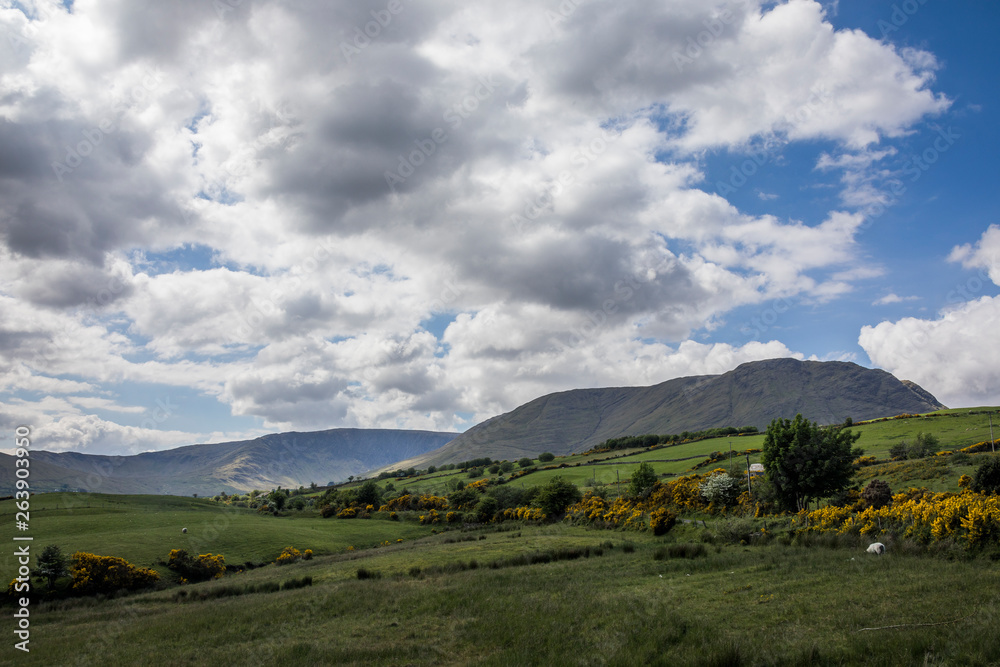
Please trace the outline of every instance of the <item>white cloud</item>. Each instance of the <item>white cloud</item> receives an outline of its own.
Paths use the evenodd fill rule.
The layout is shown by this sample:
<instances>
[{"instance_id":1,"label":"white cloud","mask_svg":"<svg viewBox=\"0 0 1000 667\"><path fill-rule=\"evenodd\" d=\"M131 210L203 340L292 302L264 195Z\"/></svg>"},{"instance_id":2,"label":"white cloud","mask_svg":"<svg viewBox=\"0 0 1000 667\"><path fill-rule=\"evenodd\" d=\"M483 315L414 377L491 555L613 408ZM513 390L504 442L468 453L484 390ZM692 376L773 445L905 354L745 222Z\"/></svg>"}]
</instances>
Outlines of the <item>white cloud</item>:
<instances>
[{"instance_id":1,"label":"white cloud","mask_svg":"<svg viewBox=\"0 0 1000 667\"><path fill-rule=\"evenodd\" d=\"M890 293L872 302L872 305L876 306L881 305L886 305L920 300L920 297L916 296L900 296L894 293Z\"/></svg>"},{"instance_id":2,"label":"white cloud","mask_svg":"<svg viewBox=\"0 0 1000 667\"><path fill-rule=\"evenodd\" d=\"M981 291L991 275L996 283L995 254L1000 238L1000 228L992 225L976 244L959 246L952 250L949 259L962 262L968 268L980 268L980 276L969 280L966 290L955 290L948 299L959 303L944 310L934 319L905 318L896 322L883 322L875 326L864 326L858 341L873 363L902 378L913 380L936 395L945 404L957 407L987 404L995 405L1000 399L1000 349L993 342L992 334L1000 324L1000 297L982 296L965 301L960 300L971 297L970 291Z\"/></svg>"},{"instance_id":3,"label":"white cloud","mask_svg":"<svg viewBox=\"0 0 1000 667\"><path fill-rule=\"evenodd\" d=\"M817 2L743 3L730 16L698 0L659 3L595 1L580 4L552 26L538 3L409 3L370 41L353 41L381 3L232 3L219 12L200 0L165 3L97 0L74 3L72 14L54 2L40 2L31 20L15 9L0 10L0 22L30 39L0 60L0 302L0 362L8 406L45 420L53 441L87 447L156 447L188 437L216 437L119 426L83 412L135 410L110 398L113 387L127 381L189 388L271 428L321 428L339 425L455 428L466 412L483 418L544 393L583 385L655 383L683 373L720 372L749 359L795 354L780 342L739 346L689 341L691 335L715 331L732 309L781 297L833 300L876 271L856 253L862 214L823 210L802 221L745 213L706 189L699 159L709 149L743 155L748 148L822 139L835 145L820 166L866 174L914 124L949 107L949 101L929 89L938 63L927 51L901 50L856 31L834 30ZM877 199L867 180L845 182L845 205L854 209ZM982 263L981 249L956 250L956 260ZM710 25L710 44L678 60Z\"/></svg>"}]
</instances>

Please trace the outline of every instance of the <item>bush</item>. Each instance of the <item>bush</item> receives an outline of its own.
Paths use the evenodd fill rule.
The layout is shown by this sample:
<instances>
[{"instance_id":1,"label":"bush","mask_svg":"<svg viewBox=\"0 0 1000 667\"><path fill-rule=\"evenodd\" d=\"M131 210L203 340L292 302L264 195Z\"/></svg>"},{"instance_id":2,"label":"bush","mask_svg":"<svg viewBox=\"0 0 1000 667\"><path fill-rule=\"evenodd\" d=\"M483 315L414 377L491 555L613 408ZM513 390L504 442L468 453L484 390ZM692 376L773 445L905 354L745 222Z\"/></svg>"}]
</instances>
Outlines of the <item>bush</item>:
<instances>
[{"instance_id":1,"label":"bush","mask_svg":"<svg viewBox=\"0 0 1000 667\"><path fill-rule=\"evenodd\" d=\"M539 489L535 498L535 505L540 508L548 517L555 517L563 513L569 505L578 502L582 499L582 493L575 485L561 477L554 477L551 481Z\"/></svg>"},{"instance_id":2,"label":"bush","mask_svg":"<svg viewBox=\"0 0 1000 667\"><path fill-rule=\"evenodd\" d=\"M555 457L553 453L545 452L538 456L538 461L545 463L553 461Z\"/></svg>"},{"instance_id":3,"label":"bush","mask_svg":"<svg viewBox=\"0 0 1000 667\"><path fill-rule=\"evenodd\" d=\"M526 457L522 457L524 458L519 459L518 464L521 468L527 468L533 465L533 459Z\"/></svg>"},{"instance_id":4,"label":"bush","mask_svg":"<svg viewBox=\"0 0 1000 667\"><path fill-rule=\"evenodd\" d=\"M701 484L699 488L702 496L710 503L724 507L736 504L738 498L740 493L740 481L734 478L726 472L722 472L714 474Z\"/></svg>"},{"instance_id":5,"label":"bush","mask_svg":"<svg viewBox=\"0 0 1000 667\"><path fill-rule=\"evenodd\" d=\"M888 483L874 478L864 489L861 494L863 499L868 506L877 509L881 508L889 504L892 499L892 494L891 489Z\"/></svg>"},{"instance_id":6,"label":"bush","mask_svg":"<svg viewBox=\"0 0 1000 667\"><path fill-rule=\"evenodd\" d=\"M681 543L658 548L654 553L654 560L660 560L680 558L687 559L693 559L707 556L707 549L704 544L700 543L696 544L690 543Z\"/></svg>"},{"instance_id":7,"label":"bush","mask_svg":"<svg viewBox=\"0 0 1000 667\"><path fill-rule=\"evenodd\" d=\"M650 513L650 527L654 535L660 536L668 532L676 524L677 518L675 514L661 507L655 510Z\"/></svg>"},{"instance_id":8,"label":"bush","mask_svg":"<svg viewBox=\"0 0 1000 667\"><path fill-rule=\"evenodd\" d=\"M377 579L381 578L381 573L377 571L367 569L362 567L357 570L357 578L360 580L373 579Z\"/></svg>"},{"instance_id":9,"label":"bush","mask_svg":"<svg viewBox=\"0 0 1000 667\"><path fill-rule=\"evenodd\" d=\"M223 554L202 554L195 559L182 549L172 549L169 555L167 567L181 575L186 580L191 582L202 581L214 578L221 578L226 570L225 560Z\"/></svg>"},{"instance_id":10,"label":"bush","mask_svg":"<svg viewBox=\"0 0 1000 667\"><path fill-rule=\"evenodd\" d=\"M278 565L284 565L293 563L302 557L302 553L294 547L289 546L284 548L274 562ZM310 558L311 556L311 550L310 552Z\"/></svg>"},{"instance_id":11,"label":"bush","mask_svg":"<svg viewBox=\"0 0 1000 667\"><path fill-rule=\"evenodd\" d=\"M974 473L970 487L974 492L985 494L994 494L1000 492L1000 457L991 457L979 466Z\"/></svg>"},{"instance_id":12,"label":"bush","mask_svg":"<svg viewBox=\"0 0 1000 667\"><path fill-rule=\"evenodd\" d=\"M147 568L138 568L120 557L101 556L85 552L75 552L72 556L72 564L69 571L73 578L72 589L80 594L112 594L122 589L130 591L149 587L159 582L159 574L154 570Z\"/></svg>"}]
</instances>

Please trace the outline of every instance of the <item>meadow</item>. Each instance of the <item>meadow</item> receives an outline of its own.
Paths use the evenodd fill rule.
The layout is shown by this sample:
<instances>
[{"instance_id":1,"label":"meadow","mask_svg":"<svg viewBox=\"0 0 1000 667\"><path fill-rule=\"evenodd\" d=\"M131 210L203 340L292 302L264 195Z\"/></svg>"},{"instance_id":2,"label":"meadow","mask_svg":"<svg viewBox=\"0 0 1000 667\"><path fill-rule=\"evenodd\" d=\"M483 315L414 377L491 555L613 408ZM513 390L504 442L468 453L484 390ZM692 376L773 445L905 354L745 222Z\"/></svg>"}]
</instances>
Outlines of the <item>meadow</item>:
<instances>
[{"instance_id":1,"label":"meadow","mask_svg":"<svg viewBox=\"0 0 1000 667\"><path fill-rule=\"evenodd\" d=\"M31 653L0 648L0 665L258 665L294 661L304 664L426 665L575 665L1000 664L1000 563L998 546L976 553L947 541L928 546L886 534L888 553L880 557L864 553L870 537L804 531L792 516L751 519L690 512L662 537L647 531L601 529L564 522L539 524L423 525L413 520L321 518L313 508L277 516L197 498L55 493L31 497L32 552L54 543L68 555L78 550L119 557L161 573L161 589L130 594L60 599L31 605ZM889 447L922 431L935 434L947 451L988 439L985 415L962 413L860 424L861 446L881 461L857 470L859 486L876 477L889 481L894 491L913 486L958 492L958 480L992 453L887 462ZM687 474L713 452L728 452L728 438L657 448L559 457L509 484L542 485L559 475L581 486L624 480L644 460L665 478ZM227 564L256 566L210 581L183 585L164 562L171 549L224 555ZM383 487L446 493L454 481L473 482L464 470L380 481ZM272 563L285 546L313 550L314 559L280 566ZM763 435L732 438L734 451L760 447ZM0 501L4 524L13 525L13 500ZM0 559L4 572L17 571L10 548Z\"/></svg>"}]
</instances>

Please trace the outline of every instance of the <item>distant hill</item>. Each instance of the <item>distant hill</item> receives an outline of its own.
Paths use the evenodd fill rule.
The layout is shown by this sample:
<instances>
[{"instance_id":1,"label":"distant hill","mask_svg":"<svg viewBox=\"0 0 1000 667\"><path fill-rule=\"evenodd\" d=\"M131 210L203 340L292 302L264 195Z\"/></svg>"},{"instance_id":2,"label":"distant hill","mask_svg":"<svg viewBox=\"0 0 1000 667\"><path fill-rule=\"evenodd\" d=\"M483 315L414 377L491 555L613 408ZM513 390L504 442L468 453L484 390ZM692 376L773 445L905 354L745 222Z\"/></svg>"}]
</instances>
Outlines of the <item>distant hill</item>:
<instances>
[{"instance_id":1,"label":"distant hill","mask_svg":"<svg viewBox=\"0 0 1000 667\"><path fill-rule=\"evenodd\" d=\"M853 363L777 359L746 363L725 374L679 378L649 387L580 389L546 395L475 426L437 450L400 462L396 467L423 467L484 457L513 460L547 451L558 455L583 451L614 437L652 433L671 434L722 427L756 426L763 431L774 418L792 418L798 413L821 424L839 423L850 417L856 421L908 413L921 413L945 408L932 395L912 382L903 382L883 370L865 368Z\"/></svg>"},{"instance_id":2,"label":"distant hill","mask_svg":"<svg viewBox=\"0 0 1000 667\"><path fill-rule=\"evenodd\" d=\"M59 453L31 451L31 483L34 491L67 490L112 493L137 493L183 495L214 495L220 492L244 492L254 489L266 490L280 486L287 488L338 481L437 449L455 437L456 433L376 429L335 429L317 432L292 432L268 435L248 441L194 445L131 456L103 456L69 452ZM14 486L14 464L8 455L0 454L0 480L0 492L9 493Z\"/></svg>"}]
</instances>

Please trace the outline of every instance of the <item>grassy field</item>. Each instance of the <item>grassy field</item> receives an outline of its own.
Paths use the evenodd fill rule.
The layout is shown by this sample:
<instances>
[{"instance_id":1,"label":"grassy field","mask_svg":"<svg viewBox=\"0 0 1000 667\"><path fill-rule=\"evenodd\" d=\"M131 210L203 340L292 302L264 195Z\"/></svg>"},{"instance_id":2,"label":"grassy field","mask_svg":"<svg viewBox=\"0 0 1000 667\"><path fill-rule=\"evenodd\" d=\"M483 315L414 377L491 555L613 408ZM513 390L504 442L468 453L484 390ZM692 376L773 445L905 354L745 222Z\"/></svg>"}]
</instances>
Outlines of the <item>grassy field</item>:
<instances>
[{"instance_id":1,"label":"grassy field","mask_svg":"<svg viewBox=\"0 0 1000 667\"><path fill-rule=\"evenodd\" d=\"M291 566L262 568L213 582L99 602L79 599L43 605L32 612L31 655L17 655L17 665L251 665L266 664L449 665L577 665L996 664L1000 659L1000 636L993 630L1000 619L1000 569L989 560L953 561L892 551L882 558L863 554L863 544L823 546L806 542L749 547L697 543L703 529L685 525L664 537L556 526L436 534L389 547L321 557ZM315 582L309 588L190 601L221 587L308 576ZM526 565L503 562L518 555L590 548L587 557ZM381 576L359 581L359 567ZM670 547L691 557L670 558Z\"/></svg>"},{"instance_id":2,"label":"grassy field","mask_svg":"<svg viewBox=\"0 0 1000 667\"><path fill-rule=\"evenodd\" d=\"M641 461L648 461L659 476L689 475L703 459L713 452L741 451L762 448L764 434L746 436L714 438L660 448L651 451L641 450L562 456L549 463L535 463L538 470L512 483L527 487L545 484L554 477L560 476L583 488L599 484L614 484L619 480L625 482ZM856 446L865 450L865 454L887 460L892 446L904 441L912 444L920 432L932 434L940 440L940 450L956 450L991 438L987 411L998 411L994 406L943 411L902 419L895 419L853 426L852 430L862 435ZM919 462L904 462L876 468L893 486L924 485L935 490L957 490L957 480L963 474L970 474L977 463L974 458L970 462L949 468L943 463L930 472ZM385 479L379 485L391 484L397 491L404 488L411 492L447 495L455 481L466 483L485 477L496 479L498 475L483 474L471 479L465 471L455 470L401 479ZM731 464L735 472L746 471L746 457L736 456ZM994 434L1000 437L1000 414L995 414ZM760 462L760 454L750 455L750 463ZM719 462L717 467L730 468L729 460ZM861 475L865 482L872 477Z\"/></svg>"},{"instance_id":3,"label":"grassy field","mask_svg":"<svg viewBox=\"0 0 1000 667\"><path fill-rule=\"evenodd\" d=\"M180 548L193 553L224 553L229 564L272 562L286 545L311 550L318 554L344 552L350 546L360 549L401 538L409 540L430 534L431 528L408 522L324 520L313 513L278 518L253 511L222 506L209 500L166 496L120 496L116 495L55 493L34 495L31 500L31 522L32 550L38 553L48 544L56 544L67 554L77 551L119 556L135 564L155 568L164 576L172 574L156 562L167 559L171 549ZM0 502L0 521L13 528L15 510L12 499ZM9 549L0 559L5 572L16 570L13 564L13 550Z\"/></svg>"},{"instance_id":4,"label":"grassy field","mask_svg":"<svg viewBox=\"0 0 1000 667\"><path fill-rule=\"evenodd\" d=\"M31 654L0 648L0 665L251 665L276 663L386 665L681 665L1000 664L1000 561L947 546L932 552L893 541L886 557L865 555L866 539L814 534L793 536L784 518L757 522L773 537L766 544L742 545L729 540L730 519L708 516L680 523L665 536L554 524L538 526L512 523L469 530L434 528L407 521L322 519L313 511L276 517L195 498L85 494L44 494L31 497L31 552L56 543L68 554L78 550L119 557L160 571L168 588L114 599L79 598L38 604L31 608ZM635 451L602 465L590 465L621 452L555 458L555 469L538 471L511 483L532 486L562 476L576 483L625 481L640 461L651 461L658 474L684 475L713 451L729 451L728 437L646 451ZM922 431L938 436L942 449L955 449L990 438L986 416L963 412L858 425L866 453L886 459L889 447ZM934 458L870 465L858 471L858 485L878 476L898 491L912 485L957 492L957 480L991 454ZM228 564L272 562L285 545L315 551L315 559L290 565L260 567L210 582L177 587L175 574L159 564L175 548L224 554ZM464 471L385 482L415 491L447 493L449 479L472 481ZM760 447L763 436L731 438L735 451ZM313 583L305 588L256 592L305 577ZM0 501L0 516L13 533L13 500ZM0 559L4 573L17 572L12 547Z\"/></svg>"}]
</instances>

